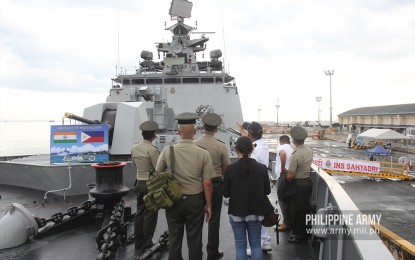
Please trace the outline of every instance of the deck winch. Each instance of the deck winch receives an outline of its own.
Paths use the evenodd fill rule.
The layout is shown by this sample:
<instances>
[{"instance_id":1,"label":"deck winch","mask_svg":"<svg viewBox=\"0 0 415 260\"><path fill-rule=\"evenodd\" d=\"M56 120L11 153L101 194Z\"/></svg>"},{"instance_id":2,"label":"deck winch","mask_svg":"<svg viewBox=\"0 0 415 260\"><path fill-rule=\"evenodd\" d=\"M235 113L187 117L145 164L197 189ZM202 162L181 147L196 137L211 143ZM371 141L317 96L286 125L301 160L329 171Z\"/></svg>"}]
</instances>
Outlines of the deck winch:
<instances>
[{"instance_id":1,"label":"deck winch","mask_svg":"<svg viewBox=\"0 0 415 260\"><path fill-rule=\"evenodd\" d=\"M130 189L123 185L123 174L122 170L126 163L124 162L105 162L101 163L98 163L90 165L95 168L96 172L96 186L89 191L91 196L105 205L110 204L109 206L111 207L124 196L127 195Z\"/></svg>"}]
</instances>

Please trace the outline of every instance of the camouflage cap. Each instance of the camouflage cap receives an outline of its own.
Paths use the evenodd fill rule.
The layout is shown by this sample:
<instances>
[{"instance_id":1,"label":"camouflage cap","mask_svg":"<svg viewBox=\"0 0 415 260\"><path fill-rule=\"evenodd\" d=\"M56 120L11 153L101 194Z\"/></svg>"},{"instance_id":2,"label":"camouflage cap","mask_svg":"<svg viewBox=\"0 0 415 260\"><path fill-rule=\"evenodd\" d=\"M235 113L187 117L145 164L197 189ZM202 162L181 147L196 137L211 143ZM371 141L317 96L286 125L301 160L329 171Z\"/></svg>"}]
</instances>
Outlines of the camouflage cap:
<instances>
[{"instance_id":1,"label":"camouflage cap","mask_svg":"<svg viewBox=\"0 0 415 260\"><path fill-rule=\"evenodd\" d=\"M222 118L218 115L214 113L206 113L202 118L202 122L206 125L207 125L211 126L216 127L222 124Z\"/></svg>"},{"instance_id":2,"label":"camouflage cap","mask_svg":"<svg viewBox=\"0 0 415 260\"><path fill-rule=\"evenodd\" d=\"M199 117L196 113L185 112L185 113L178 114L175 118L178 122L178 124L194 124L196 123L196 119L200 118Z\"/></svg>"},{"instance_id":3,"label":"camouflage cap","mask_svg":"<svg viewBox=\"0 0 415 260\"><path fill-rule=\"evenodd\" d=\"M158 124L156 122L152 121L146 121L141 124L140 123L139 129L143 131L154 131L158 130Z\"/></svg>"},{"instance_id":4,"label":"camouflage cap","mask_svg":"<svg viewBox=\"0 0 415 260\"><path fill-rule=\"evenodd\" d=\"M293 139L298 140L305 140L308 136L308 134L305 129L299 126L295 126L290 130L290 134Z\"/></svg>"}]
</instances>

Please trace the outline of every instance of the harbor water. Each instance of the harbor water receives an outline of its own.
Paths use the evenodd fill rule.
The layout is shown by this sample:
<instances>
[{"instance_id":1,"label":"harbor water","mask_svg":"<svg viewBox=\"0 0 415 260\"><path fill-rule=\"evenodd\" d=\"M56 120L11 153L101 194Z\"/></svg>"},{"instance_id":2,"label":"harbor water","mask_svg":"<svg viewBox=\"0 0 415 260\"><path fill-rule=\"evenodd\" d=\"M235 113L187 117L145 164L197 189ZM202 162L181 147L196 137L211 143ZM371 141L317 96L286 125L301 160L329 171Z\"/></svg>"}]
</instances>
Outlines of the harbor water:
<instances>
[{"instance_id":1,"label":"harbor water","mask_svg":"<svg viewBox=\"0 0 415 260\"><path fill-rule=\"evenodd\" d=\"M0 156L30 155L31 154L46 154L50 152L50 126L56 124L55 122L43 121L18 121L14 122L10 121L0 121Z\"/></svg>"}]
</instances>

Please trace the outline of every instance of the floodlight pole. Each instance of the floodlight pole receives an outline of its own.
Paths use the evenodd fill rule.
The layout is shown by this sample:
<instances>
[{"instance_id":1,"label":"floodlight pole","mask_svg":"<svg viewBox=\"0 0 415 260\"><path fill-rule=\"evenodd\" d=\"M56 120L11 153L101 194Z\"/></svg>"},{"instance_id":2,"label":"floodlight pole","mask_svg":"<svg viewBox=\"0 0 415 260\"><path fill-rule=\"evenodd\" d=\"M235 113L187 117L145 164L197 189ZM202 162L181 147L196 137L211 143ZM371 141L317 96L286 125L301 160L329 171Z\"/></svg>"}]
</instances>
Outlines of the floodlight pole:
<instances>
[{"instance_id":1,"label":"floodlight pole","mask_svg":"<svg viewBox=\"0 0 415 260\"><path fill-rule=\"evenodd\" d=\"M278 111L280 107L279 103L279 99L278 98L277 103L275 106L277 110L277 125L279 125L279 122Z\"/></svg>"},{"instance_id":2,"label":"floodlight pole","mask_svg":"<svg viewBox=\"0 0 415 260\"><path fill-rule=\"evenodd\" d=\"M260 122L260 116L261 108L258 108L258 122Z\"/></svg>"},{"instance_id":3,"label":"floodlight pole","mask_svg":"<svg viewBox=\"0 0 415 260\"><path fill-rule=\"evenodd\" d=\"M332 126L332 92L331 81L331 77L334 73L334 70L328 70L324 71L325 75L330 77L330 125L330 129Z\"/></svg>"},{"instance_id":4,"label":"floodlight pole","mask_svg":"<svg viewBox=\"0 0 415 260\"><path fill-rule=\"evenodd\" d=\"M318 124L320 124L320 101L322 101L322 97L316 97L316 101L318 102Z\"/></svg>"}]
</instances>

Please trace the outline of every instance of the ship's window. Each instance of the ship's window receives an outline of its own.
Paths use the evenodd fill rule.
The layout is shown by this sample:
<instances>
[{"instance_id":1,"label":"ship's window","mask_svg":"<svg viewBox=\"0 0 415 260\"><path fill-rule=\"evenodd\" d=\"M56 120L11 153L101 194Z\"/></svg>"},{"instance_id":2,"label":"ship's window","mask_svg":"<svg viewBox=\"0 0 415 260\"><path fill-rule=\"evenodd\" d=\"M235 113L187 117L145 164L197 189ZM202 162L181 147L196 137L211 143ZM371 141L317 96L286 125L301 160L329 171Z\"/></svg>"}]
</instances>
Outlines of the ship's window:
<instances>
[{"instance_id":1,"label":"ship's window","mask_svg":"<svg viewBox=\"0 0 415 260\"><path fill-rule=\"evenodd\" d=\"M144 84L144 79L139 78L135 78L132 80L132 84Z\"/></svg>"},{"instance_id":2,"label":"ship's window","mask_svg":"<svg viewBox=\"0 0 415 260\"><path fill-rule=\"evenodd\" d=\"M179 57L183 57L185 59L185 63L188 63L188 60L187 53L180 53L176 55Z\"/></svg>"},{"instance_id":3,"label":"ship's window","mask_svg":"<svg viewBox=\"0 0 415 260\"><path fill-rule=\"evenodd\" d=\"M194 77L190 78L183 78L183 83L199 83L199 78L195 78Z\"/></svg>"},{"instance_id":4,"label":"ship's window","mask_svg":"<svg viewBox=\"0 0 415 260\"><path fill-rule=\"evenodd\" d=\"M162 79L160 78L147 78L146 80L147 84L162 84Z\"/></svg>"},{"instance_id":5,"label":"ship's window","mask_svg":"<svg viewBox=\"0 0 415 260\"><path fill-rule=\"evenodd\" d=\"M201 78L201 83L213 83L214 82L214 78L210 77L208 78Z\"/></svg>"},{"instance_id":6,"label":"ship's window","mask_svg":"<svg viewBox=\"0 0 415 260\"><path fill-rule=\"evenodd\" d=\"M222 83L223 81L223 79L221 77L219 78L220 77L216 78L216 82L218 83Z\"/></svg>"},{"instance_id":7,"label":"ship's window","mask_svg":"<svg viewBox=\"0 0 415 260\"><path fill-rule=\"evenodd\" d=\"M180 84L181 82L180 78L165 78L164 80L165 84Z\"/></svg>"},{"instance_id":8,"label":"ship's window","mask_svg":"<svg viewBox=\"0 0 415 260\"><path fill-rule=\"evenodd\" d=\"M129 85L130 83L130 79L123 79L123 82L122 83L126 85Z\"/></svg>"}]
</instances>

